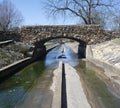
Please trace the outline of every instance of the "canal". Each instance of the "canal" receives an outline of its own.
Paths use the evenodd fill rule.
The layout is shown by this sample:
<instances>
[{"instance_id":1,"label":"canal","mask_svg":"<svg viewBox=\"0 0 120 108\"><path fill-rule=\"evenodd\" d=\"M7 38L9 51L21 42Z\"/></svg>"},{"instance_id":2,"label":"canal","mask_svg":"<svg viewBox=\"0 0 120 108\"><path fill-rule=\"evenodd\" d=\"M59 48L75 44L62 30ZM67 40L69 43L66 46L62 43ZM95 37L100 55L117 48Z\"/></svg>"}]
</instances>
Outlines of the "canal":
<instances>
[{"instance_id":1,"label":"canal","mask_svg":"<svg viewBox=\"0 0 120 108\"><path fill-rule=\"evenodd\" d=\"M102 73L103 73L104 70L86 61L80 60L78 60L78 58L76 54L68 46L63 44L57 47L47 54L46 59L45 61L38 61L28 66L7 80L0 84L0 108L47 108L51 108L53 93L50 89L51 83L52 85L53 72L58 66L60 60L61 62L61 59L64 63L68 63L77 70L77 72L81 78L81 81L88 100L88 101L92 107L90 108L119 108L120 104L120 98L115 96L109 89L112 85L108 79L104 77ZM64 47L64 53L62 52Z\"/></svg>"}]
</instances>

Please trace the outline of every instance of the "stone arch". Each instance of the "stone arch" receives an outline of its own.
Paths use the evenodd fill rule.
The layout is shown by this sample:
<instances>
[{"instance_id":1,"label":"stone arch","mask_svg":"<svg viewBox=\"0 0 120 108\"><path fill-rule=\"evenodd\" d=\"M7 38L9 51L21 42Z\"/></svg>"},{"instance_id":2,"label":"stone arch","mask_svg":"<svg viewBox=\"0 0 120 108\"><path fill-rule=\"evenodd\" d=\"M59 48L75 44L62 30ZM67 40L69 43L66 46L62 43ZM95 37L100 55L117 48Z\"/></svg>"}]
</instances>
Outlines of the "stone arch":
<instances>
[{"instance_id":1,"label":"stone arch","mask_svg":"<svg viewBox=\"0 0 120 108\"><path fill-rule=\"evenodd\" d=\"M42 52L42 55L47 55L45 54L47 51L46 52L46 48L44 44L48 41L56 39L65 38L66 39L70 39L78 42L79 43L78 50L78 57L81 58L85 58L86 56L86 47L87 43L82 40L72 37L66 37L60 36L62 37L49 37L45 39L39 40L38 39L35 43L35 50L34 55L37 55L35 53L37 52L40 56L40 52L39 53L37 51L40 51ZM38 50L38 49L39 49L40 50ZM44 52L44 53L43 53L43 52Z\"/></svg>"},{"instance_id":2,"label":"stone arch","mask_svg":"<svg viewBox=\"0 0 120 108\"><path fill-rule=\"evenodd\" d=\"M88 44L86 42L81 39L76 38L72 37L64 37L66 36L62 37L64 36L60 36L58 37L49 37L41 40L37 40L35 43L35 44L38 43L42 43L42 44L46 43L46 42L51 40L63 38L63 39L66 38L64 39L69 39L79 42L77 43L81 43Z\"/></svg>"}]
</instances>

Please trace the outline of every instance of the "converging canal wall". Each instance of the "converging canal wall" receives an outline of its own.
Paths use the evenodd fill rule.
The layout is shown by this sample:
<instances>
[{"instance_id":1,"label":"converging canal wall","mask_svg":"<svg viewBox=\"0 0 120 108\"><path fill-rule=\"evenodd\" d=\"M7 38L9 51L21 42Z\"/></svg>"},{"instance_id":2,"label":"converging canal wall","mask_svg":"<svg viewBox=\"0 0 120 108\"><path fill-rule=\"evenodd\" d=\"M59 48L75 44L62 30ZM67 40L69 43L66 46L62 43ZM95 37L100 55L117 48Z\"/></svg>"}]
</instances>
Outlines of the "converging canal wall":
<instances>
[{"instance_id":1,"label":"converging canal wall","mask_svg":"<svg viewBox=\"0 0 120 108\"><path fill-rule=\"evenodd\" d=\"M16 62L1 69L0 70L0 82L2 82L6 79L13 75L14 74L18 72L25 67L35 61L29 57L24 59L23 59Z\"/></svg>"}]
</instances>

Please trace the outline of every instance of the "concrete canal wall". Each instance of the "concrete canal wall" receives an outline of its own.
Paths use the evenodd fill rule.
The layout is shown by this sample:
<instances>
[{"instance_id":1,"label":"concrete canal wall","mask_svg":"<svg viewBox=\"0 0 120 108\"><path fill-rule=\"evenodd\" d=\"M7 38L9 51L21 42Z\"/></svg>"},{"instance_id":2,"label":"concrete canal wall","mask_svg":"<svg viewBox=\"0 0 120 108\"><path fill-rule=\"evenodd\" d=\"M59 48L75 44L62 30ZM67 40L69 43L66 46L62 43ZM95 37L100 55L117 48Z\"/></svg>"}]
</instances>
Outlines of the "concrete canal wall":
<instances>
[{"instance_id":1,"label":"concrete canal wall","mask_svg":"<svg viewBox=\"0 0 120 108\"><path fill-rule=\"evenodd\" d=\"M104 69L104 74L113 81L119 84L120 84L120 44L118 44L113 41L108 41L100 44L92 45L88 45L86 51L86 59L91 62L97 66L102 67L100 68Z\"/></svg>"},{"instance_id":2,"label":"concrete canal wall","mask_svg":"<svg viewBox=\"0 0 120 108\"><path fill-rule=\"evenodd\" d=\"M23 59L16 62L1 69L0 70L0 82L1 82L8 78L22 69L33 62L34 60L29 57L24 59Z\"/></svg>"}]
</instances>

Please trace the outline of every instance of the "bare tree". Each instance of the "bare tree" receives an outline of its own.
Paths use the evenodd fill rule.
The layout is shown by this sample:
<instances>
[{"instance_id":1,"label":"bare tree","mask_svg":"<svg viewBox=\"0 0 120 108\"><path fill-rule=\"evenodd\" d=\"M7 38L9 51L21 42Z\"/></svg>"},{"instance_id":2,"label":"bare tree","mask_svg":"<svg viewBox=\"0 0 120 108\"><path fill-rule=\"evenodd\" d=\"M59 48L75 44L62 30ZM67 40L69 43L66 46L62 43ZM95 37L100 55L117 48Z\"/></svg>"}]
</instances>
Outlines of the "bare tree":
<instances>
[{"instance_id":1,"label":"bare tree","mask_svg":"<svg viewBox=\"0 0 120 108\"><path fill-rule=\"evenodd\" d=\"M19 26L22 22L23 21L23 17L21 13L17 10L10 0L3 0L0 4L0 30L5 31L7 31Z\"/></svg>"},{"instance_id":2,"label":"bare tree","mask_svg":"<svg viewBox=\"0 0 120 108\"><path fill-rule=\"evenodd\" d=\"M118 4L113 1L115 0L47 0L46 4L45 2L45 6L47 10L48 12L49 10L49 13L56 16L56 15L60 14L67 15L71 14L76 16L82 19L82 21L86 24L96 24L105 22L103 20L103 16L100 15L105 14L107 14L112 11L115 5L116 5Z\"/></svg>"}]
</instances>

